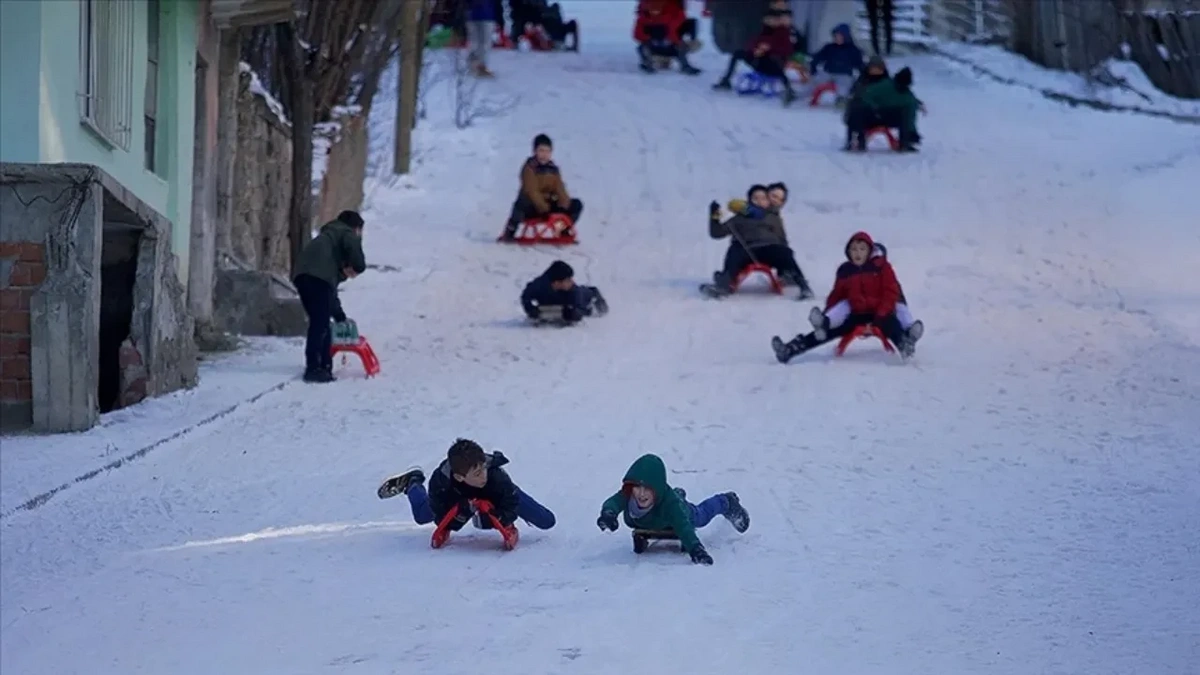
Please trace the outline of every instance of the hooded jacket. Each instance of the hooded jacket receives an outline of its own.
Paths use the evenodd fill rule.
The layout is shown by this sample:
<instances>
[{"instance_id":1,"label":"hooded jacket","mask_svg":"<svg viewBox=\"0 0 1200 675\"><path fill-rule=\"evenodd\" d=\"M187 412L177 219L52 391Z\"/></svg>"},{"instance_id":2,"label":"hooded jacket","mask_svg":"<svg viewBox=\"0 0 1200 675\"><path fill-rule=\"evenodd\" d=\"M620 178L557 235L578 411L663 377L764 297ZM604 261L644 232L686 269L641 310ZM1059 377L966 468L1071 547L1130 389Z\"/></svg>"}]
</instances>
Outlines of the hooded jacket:
<instances>
[{"instance_id":1,"label":"hooded jacket","mask_svg":"<svg viewBox=\"0 0 1200 675\"><path fill-rule=\"evenodd\" d=\"M835 27L832 32L835 35L839 34L843 36L843 44L832 42L826 44L813 56L809 64L810 72L817 73L820 65L824 65L825 72L832 75L850 75L864 70L863 54L854 42L849 25L843 23Z\"/></svg>"},{"instance_id":2,"label":"hooded jacket","mask_svg":"<svg viewBox=\"0 0 1200 675\"><path fill-rule=\"evenodd\" d=\"M844 250L848 261L841 264L837 270L835 284L828 297L825 306L827 311L842 300L848 301L853 314L871 315L882 318L892 314L900 297L900 286L893 269L884 257L871 257L870 251L864 264L856 265L848 259L850 246L856 240L866 242L869 251L874 249L874 241L867 232L857 232L848 240Z\"/></svg>"},{"instance_id":3,"label":"hooded jacket","mask_svg":"<svg viewBox=\"0 0 1200 675\"><path fill-rule=\"evenodd\" d=\"M754 36L747 45L747 50L753 57L761 46L766 46L765 56L784 63L791 58L794 48L790 27L774 26L763 26L761 32Z\"/></svg>"},{"instance_id":4,"label":"hooded jacket","mask_svg":"<svg viewBox=\"0 0 1200 675\"><path fill-rule=\"evenodd\" d=\"M684 548L690 552L700 543L693 526L688 505L668 484L665 465L659 456L652 454L646 454L636 460L630 467L623 478L621 490L607 499L602 506L601 513L623 514L626 526L632 529L671 530L676 534ZM655 497L651 509L640 518L633 518L628 509L629 501L632 497L632 489L636 484L652 489Z\"/></svg>"},{"instance_id":5,"label":"hooded jacket","mask_svg":"<svg viewBox=\"0 0 1200 675\"><path fill-rule=\"evenodd\" d=\"M639 44L647 43L655 39L654 33L662 35L665 40L677 45L681 44L680 30L687 17L685 11L679 3L668 0L641 0L637 12L637 18L634 29L634 40Z\"/></svg>"},{"instance_id":6,"label":"hooded jacket","mask_svg":"<svg viewBox=\"0 0 1200 675\"><path fill-rule=\"evenodd\" d=\"M506 527L517 521L518 489L502 467L509 463L507 459L499 450L486 455L487 481L482 488L475 488L463 482L454 479L450 468L449 459L445 459L430 477L428 488L429 503L435 517L435 523L440 523L452 507L466 500L481 499L489 501L494 506L494 514ZM449 525L452 530L459 530L466 523L456 520Z\"/></svg>"},{"instance_id":7,"label":"hooded jacket","mask_svg":"<svg viewBox=\"0 0 1200 675\"><path fill-rule=\"evenodd\" d=\"M739 237L746 247L751 249L773 245L788 245L787 236L781 215L773 209L762 211L755 207L753 211L739 212L724 222L709 218L709 233L711 238L718 239L734 236L736 242Z\"/></svg>"},{"instance_id":8,"label":"hooded jacket","mask_svg":"<svg viewBox=\"0 0 1200 675\"><path fill-rule=\"evenodd\" d=\"M582 309L579 305L582 298L577 285L568 290L556 290L551 285L554 280L553 265L540 275L529 282L524 289L521 298L522 307L528 316L533 317L539 316L541 306L559 306L563 308L564 320L571 316L577 317L582 315Z\"/></svg>"},{"instance_id":9,"label":"hooded jacket","mask_svg":"<svg viewBox=\"0 0 1200 675\"><path fill-rule=\"evenodd\" d=\"M308 242L303 249L296 267L296 277L303 275L311 276L326 282L333 288L346 279L345 268L349 267L357 274L364 273L366 266L361 237L347 224L339 220L334 220L322 226L317 236Z\"/></svg>"}]
</instances>

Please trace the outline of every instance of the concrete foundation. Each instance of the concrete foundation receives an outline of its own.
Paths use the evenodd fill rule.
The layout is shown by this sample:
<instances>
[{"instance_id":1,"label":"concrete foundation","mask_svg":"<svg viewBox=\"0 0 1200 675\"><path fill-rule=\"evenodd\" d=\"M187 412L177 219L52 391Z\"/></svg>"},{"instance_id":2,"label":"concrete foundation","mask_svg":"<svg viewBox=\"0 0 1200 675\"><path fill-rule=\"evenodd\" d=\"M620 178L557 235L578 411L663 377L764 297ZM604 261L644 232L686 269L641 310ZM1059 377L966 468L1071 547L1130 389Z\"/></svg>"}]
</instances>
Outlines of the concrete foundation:
<instances>
[{"instance_id":1,"label":"concrete foundation","mask_svg":"<svg viewBox=\"0 0 1200 675\"><path fill-rule=\"evenodd\" d=\"M170 249L171 223L144 204L97 166L74 164L0 164L0 257L10 260L14 269L2 285L4 313L0 326L5 346L19 344L23 327L28 329L28 357L24 359L15 347L5 353L0 405L6 427L27 427L43 432L81 431L96 425L99 414L101 319L106 235L114 253L109 265L130 264L119 243L135 240L136 267L123 268L134 275L128 303L129 332L118 344L117 362L125 385L121 400L129 403L130 391L155 396L197 383L197 354L193 339L193 322L186 309L186 294ZM44 259L41 279L30 265L40 249ZM27 390L18 383L28 381Z\"/></svg>"}]
</instances>

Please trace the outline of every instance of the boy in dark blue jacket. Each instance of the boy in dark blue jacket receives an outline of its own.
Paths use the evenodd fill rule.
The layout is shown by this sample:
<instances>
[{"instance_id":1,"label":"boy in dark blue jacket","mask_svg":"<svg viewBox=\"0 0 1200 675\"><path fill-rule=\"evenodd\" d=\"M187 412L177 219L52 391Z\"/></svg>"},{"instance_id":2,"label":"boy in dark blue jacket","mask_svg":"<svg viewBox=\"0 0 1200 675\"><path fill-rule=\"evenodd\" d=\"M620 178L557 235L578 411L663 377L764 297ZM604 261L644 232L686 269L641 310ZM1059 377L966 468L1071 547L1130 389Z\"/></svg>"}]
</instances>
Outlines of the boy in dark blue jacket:
<instances>
[{"instance_id":1,"label":"boy in dark blue jacket","mask_svg":"<svg viewBox=\"0 0 1200 675\"><path fill-rule=\"evenodd\" d=\"M534 321L573 324L581 321L584 316L602 316L608 312L607 304L597 287L576 284L573 279L573 268L562 260L555 260L544 273L527 284L521 296L521 302L527 316Z\"/></svg>"},{"instance_id":2,"label":"boy in dark blue jacket","mask_svg":"<svg viewBox=\"0 0 1200 675\"><path fill-rule=\"evenodd\" d=\"M856 72L861 73L865 66L862 52L854 43L850 28L847 24L839 24L832 30L832 42L825 44L811 59L809 65L813 87L830 82L835 84L840 101L849 93L854 81ZM819 72L824 65L824 73Z\"/></svg>"}]
</instances>

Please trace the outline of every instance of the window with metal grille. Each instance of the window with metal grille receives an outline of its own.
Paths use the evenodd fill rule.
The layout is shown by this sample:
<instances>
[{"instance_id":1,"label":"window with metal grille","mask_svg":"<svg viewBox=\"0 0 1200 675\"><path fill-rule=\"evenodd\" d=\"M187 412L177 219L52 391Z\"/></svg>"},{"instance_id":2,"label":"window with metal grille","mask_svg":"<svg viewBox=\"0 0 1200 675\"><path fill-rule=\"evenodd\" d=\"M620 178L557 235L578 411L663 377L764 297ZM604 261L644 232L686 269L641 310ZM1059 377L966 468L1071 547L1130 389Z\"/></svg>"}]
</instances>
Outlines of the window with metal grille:
<instances>
[{"instance_id":1,"label":"window with metal grille","mask_svg":"<svg viewBox=\"0 0 1200 675\"><path fill-rule=\"evenodd\" d=\"M81 121L111 145L129 151L132 132L132 82L134 47L134 15L136 3L131 0L80 0L81 13L80 36L80 84L79 91Z\"/></svg>"},{"instance_id":2,"label":"window with metal grille","mask_svg":"<svg viewBox=\"0 0 1200 675\"><path fill-rule=\"evenodd\" d=\"M147 5L148 18L147 39L147 67L144 100L144 117L145 137L144 148L146 169L155 172L157 168L156 155L157 151L156 126L159 83L159 68L160 0L148 0Z\"/></svg>"}]
</instances>

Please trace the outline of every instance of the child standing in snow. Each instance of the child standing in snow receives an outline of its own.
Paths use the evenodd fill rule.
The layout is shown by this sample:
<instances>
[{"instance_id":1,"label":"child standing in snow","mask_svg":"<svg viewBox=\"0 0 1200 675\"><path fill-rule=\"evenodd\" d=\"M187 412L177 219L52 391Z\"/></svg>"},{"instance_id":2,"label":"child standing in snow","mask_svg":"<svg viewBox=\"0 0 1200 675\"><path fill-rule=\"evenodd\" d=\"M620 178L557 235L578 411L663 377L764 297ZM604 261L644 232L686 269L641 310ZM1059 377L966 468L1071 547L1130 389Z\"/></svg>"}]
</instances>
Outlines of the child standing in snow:
<instances>
[{"instance_id":1,"label":"child standing in snow","mask_svg":"<svg viewBox=\"0 0 1200 675\"><path fill-rule=\"evenodd\" d=\"M603 503L597 524L602 531L616 531L619 527L618 516L623 514L626 525L632 529L657 530L670 530L678 537L683 547L689 554L693 563L711 565L713 560L697 537L695 530L708 524L717 514L725 517L740 534L749 528L749 515L734 491L715 495L697 504L686 502L686 492L680 488L671 488L667 481L665 463L655 454L646 454L635 461L624 476L621 490L610 497Z\"/></svg>"},{"instance_id":2,"label":"child standing in snow","mask_svg":"<svg viewBox=\"0 0 1200 675\"><path fill-rule=\"evenodd\" d=\"M568 324L578 323L585 316L602 316L608 312L608 305L597 287L576 284L573 279L573 270L569 264L557 259L538 277L529 282L522 293L521 302L526 315L532 320L555 321L560 320ZM554 316L546 316L542 310L551 307L560 308L561 313Z\"/></svg>"},{"instance_id":3,"label":"child standing in snow","mask_svg":"<svg viewBox=\"0 0 1200 675\"><path fill-rule=\"evenodd\" d=\"M425 475L418 467L386 479L377 492L380 499L387 499L402 493L408 496L414 520L419 524L440 523L454 506L459 508L449 526L450 531L458 531L470 520L478 529L491 529L490 520L479 516L469 501L482 499L492 503L493 513L504 527L511 528L519 517L542 531L550 529L557 523L554 514L515 485L503 468L509 461L499 450L488 454L475 441L459 438L448 450L447 456L431 476L428 491L424 488Z\"/></svg>"},{"instance_id":4,"label":"child standing in snow","mask_svg":"<svg viewBox=\"0 0 1200 675\"><path fill-rule=\"evenodd\" d=\"M304 382L325 383L333 381L332 333L331 320L340 323L348 322L336 290L339 284L364 272L366 267L362 245L363 219L356 211L341 211L336 219L324 225L316 236L303 247L297 266L293 282L309 320L305 350L306 369L303 376Z\"/></svg>"},{"instance_id":5,"label":"child standing in snow","mask_svg":"<svg viewBox=\"0 0 1200 675\"><path fill-rule=\"evenodd\" d=\"M885 256L872 257L874 242L867 232L857 232L850 239L845 248L846 261L838 268L834 287L827 298L825 309L815 308L810 313L810 322L815 326L812 333L800 335L785 343L778 336L772 337L772 346L778 360L783 364L796 356L844 335L857 326L874 325L880 328L886 338L897 346L903 356L910 357L915 351L915 343L923 331L923 325L916 321L906 331L897 317L896 307L901 298L901 287L893 269ZM850 311L843 317L836 309L845 300Z\"/></svg>"},{"instance_id":6,"label":"child standing in snow","mask_svg":"<svg viewBox=\"0 0 1200 675\"><path fill-rule=\"evenodd\" d=\"M497 21L497 9L495 0L470 0L467 27L467 39L469 51L468 61L471 72L478 77L490 78L495 76L488 68L487 58L491 48Z\"/></svg>"}]
</instances>

